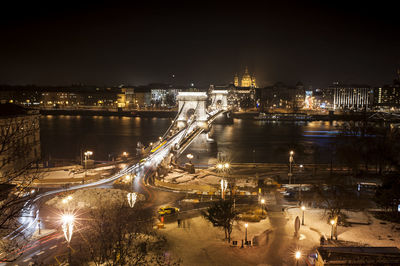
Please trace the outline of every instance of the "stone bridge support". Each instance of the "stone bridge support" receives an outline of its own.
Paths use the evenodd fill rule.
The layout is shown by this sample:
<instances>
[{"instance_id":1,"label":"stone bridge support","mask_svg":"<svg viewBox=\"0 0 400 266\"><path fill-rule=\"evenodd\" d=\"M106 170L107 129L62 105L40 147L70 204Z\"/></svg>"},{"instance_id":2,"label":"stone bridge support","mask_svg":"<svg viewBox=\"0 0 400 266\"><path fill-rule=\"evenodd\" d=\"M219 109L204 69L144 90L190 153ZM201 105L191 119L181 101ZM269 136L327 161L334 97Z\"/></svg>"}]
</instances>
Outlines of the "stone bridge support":
<instances>
[{"instance_id":1,"label":"stone bridge support","mask_svg":"<svg viewBox=\"0 0 400 266\"><path fill-rule=\"evenodd\" d=\"M228 110L228 100L227 102L228 91L226 90L212 90L210 94L211 100L211 106L210 106L212 110L217 110L215 109L222 110Z\"/></svg>"},{"instance_id":2,"label":"stone bridge support","mask_svg":"<svg viewBox=\"0 0 400 266\"><path fill-rule=\"evenodd\" d=\"M177 98L179 105L179 115L177 119L177 124L178 128L182 128L186 126L189 119L196 118L196 125L206 128L208 127L207 122L206 103L208 98L206 92L179 92Z\"/></svg>"}]
</instances>

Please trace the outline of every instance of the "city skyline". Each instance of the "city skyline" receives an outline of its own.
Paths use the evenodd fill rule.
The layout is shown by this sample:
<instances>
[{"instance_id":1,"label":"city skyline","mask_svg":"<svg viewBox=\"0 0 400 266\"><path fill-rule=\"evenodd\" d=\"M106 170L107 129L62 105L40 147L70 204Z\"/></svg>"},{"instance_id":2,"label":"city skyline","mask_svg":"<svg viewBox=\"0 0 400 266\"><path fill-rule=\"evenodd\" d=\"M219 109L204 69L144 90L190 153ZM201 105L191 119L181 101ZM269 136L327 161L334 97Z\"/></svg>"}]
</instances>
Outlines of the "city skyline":
<instances>
[{"instance_id":1,"label":"city skyline","mask_svg":"<svg viewBox=\"0 0 400 266\"><path fill-rule=\"evenodd\" d=\"M210 84L224 84L232 82L232 76L236 73L240 74L247 65L250 72L256 74L258 86L267 86L279 81L294 85L298 80L318 88L338 81L378 86L389 83L396 77L396 70L400 65L400 56L398 50L400 40L397 30L400 23L396 19L397 5L374 5L357 1L350 4L338 1L333 4L308 1L300 3L288 1L281 3L252 3L237 5L230 3L198 3L193 6L177 3L134 4L121 1L105 2L94 4L69 2L60 7L55 5L34 3L19 5L9 3L4 9L9 11L0 20L0 32L5 41L0 44L0 56L2 60L0 84L66 85L79 83L103 85L133 84L139 85L157 82L206 86Z\"/></svg>"}]
</instances>

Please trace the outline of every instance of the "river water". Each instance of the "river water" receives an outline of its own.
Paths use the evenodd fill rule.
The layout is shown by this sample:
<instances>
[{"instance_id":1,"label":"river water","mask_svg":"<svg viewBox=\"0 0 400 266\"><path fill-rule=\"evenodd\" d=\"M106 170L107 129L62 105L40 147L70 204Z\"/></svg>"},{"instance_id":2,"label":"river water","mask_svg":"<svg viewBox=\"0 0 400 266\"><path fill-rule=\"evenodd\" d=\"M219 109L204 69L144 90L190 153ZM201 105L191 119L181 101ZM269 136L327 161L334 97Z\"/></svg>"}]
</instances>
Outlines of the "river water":
<instances>
[{"instance_id":1,"label":"river water","mask_svg":"<svg viewBox=\"0 0 400 266\"><path fill-rule=\"evenodd\" d=\"M247 119L234 119L234 123L230 125L223 125L219 124L213 125L212 136L215 143L195 144L183 154L191 152L195 155L194 162L200 164L209 164L219 153L233 162L270 162L283 163L288 162L289 151L293 149L295 153L294 159L296 163L328 163L331 159L331 144L335 141L337 122L314 121L310 122L278 122L258 121ZM90 150L94 153L93 158L98 161L105 161L124 152L135 153L138 140L146 145L157 140L167 129L171 123L171 119L167 118L104 117L100 116L89 117L85 116L42 116L40 120L42 153L44 158L71 159L78 159L81 151Z\"/></svg>"}]
</instances>

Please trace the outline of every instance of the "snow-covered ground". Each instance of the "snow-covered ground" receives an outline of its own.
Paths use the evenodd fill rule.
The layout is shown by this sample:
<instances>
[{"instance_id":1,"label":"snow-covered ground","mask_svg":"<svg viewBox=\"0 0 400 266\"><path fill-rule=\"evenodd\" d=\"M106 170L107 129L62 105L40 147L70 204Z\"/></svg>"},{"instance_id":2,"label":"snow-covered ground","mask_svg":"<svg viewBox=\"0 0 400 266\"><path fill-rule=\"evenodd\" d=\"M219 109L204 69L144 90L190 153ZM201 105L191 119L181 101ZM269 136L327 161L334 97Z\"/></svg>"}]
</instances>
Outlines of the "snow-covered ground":
<instances>
[{"instance_id":1,"label":"snow-covered ground","mask_svg":"<svg viewBox=\"0 0 400 266\"><path fill-rule=\"evenodd\" d=\"M178 228L177 223L166 224L164 229L159 230L160 234L165 235L169 244L171 253L175 256L183 259L183 265L254 265L255 254L257 254L265 248L265 241L258 246L240 249L241 242L245 237L245 231L244 222L235 223L232 233L231 239L239 242L237 247L232 246L224 240L224 230L219 227L215 227L209 222L202 217L191 218L182 223L184 227ZM248 240L253 240L253 236L265 235L265 231L271 229L269 219L265 219L258 223L248 223Z\"/></svg>"},{"instance_id":2,"label":"snow-covered ground","mask_svg":"<svg viewBox=\"0 0 400 266\"><path fill-rule=\"evenodd\" d=\"M64 208L76 209L88 207L89 208L94 208L97 206L111 205L124 203L127 199L127 192L123 190L117 189L94 188L92 189L85 189L74 191L73 193L69 194L70 198L67 196L56 196L45 203L49 205L53 206L59 209L66 209ZM141 201L145 200L144 195L138 193L137 197L137 201Z\"/></svg>"},{"instance_id":3,"label":"snow-covered ground","mask_svg":"<svg viewBox=\"0 0 400 266\"><path fill-rule=\"evenodd\" d=\"M86 169L88 170L83 169L79 166L71 167L63 169L55 168L58 170L47 169L43 172L43 176L36 182L42 182L51 181L55 182L59 181L61 182L66 180L77 179L81 179L85 177L85 179L90 179L93 177L109 173L116 166L112 165L110 166L105 166L92 169Z\"/></svg>"},{"instance_id":4,"label":"snow-covered ground","mask_svg":"<svg viewBox=\"0 0 400 266\"><path fill-rule=\"evenodd\" d=\"M362 224L352 224L352 226L346 227L342 226L338 226L338 239L348 241L355 242L372 246L395 246L400 248L400 230L396 230L396 227L400 229L400 225L376 219L371 214L364 212L356 212L346 211L345 214L349 216L349 221ZM326 238L330 238L331 232L331 225L326 222L326 218L323 218L324 210L311 208L312 209L306 209L305 214L305 225L300 227L300 233L304 232L308 234L312 237L312 241L319 244L319 240L320 234L326 236ZM301 220L302 214L300 208L291 208L287 210L289 220L288 224L293 232L294 228L294 221L297 215Z\"/></svg>"},{"instance_id":5,"label":"snow-covered ground","mask_svg":"<svg viewBox=\"0 0 400 266\"><path fill-rule=\"evenodd\" d=\"M202 186L209 191L209 186L216 188L211 191L219 189L221 180L223 177L216 174L210 171L197 169L195 174L190 174L184 171L176 169L166 175L163 179L164 183L168 183L173 184L180 185L182 189L203 190L197 186ZM234 181L239 190L253 189L257 187L257 182L254 178L238 177L228 177L224 178L230 182ZM175 186L171 186L172 189L179 189L179 187ZM168 184L163 184L164 186L168 186Z\"/></svg>"}]
</instances>

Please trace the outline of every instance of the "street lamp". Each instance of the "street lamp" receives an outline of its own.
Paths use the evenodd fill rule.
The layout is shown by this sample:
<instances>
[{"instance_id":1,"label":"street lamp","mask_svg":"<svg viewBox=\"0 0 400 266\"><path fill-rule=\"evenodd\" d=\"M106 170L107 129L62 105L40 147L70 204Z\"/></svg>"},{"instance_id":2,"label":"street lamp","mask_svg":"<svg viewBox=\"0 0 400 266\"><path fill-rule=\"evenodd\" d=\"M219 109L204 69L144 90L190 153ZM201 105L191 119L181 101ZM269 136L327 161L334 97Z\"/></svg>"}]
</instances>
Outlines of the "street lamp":
<instances>
[{"instance_id":1,"label":"street lamp","mask_svg":"<svg viewBox=\"0 0 400 266\"><path fill-rule=\"evenodd\" d=\"M299 263L299 259L300 261L301 255L302 255L300 251L296 251L295 256L296 261L296 265L300 264Z\"/></svg>"},{"instance_id":2,"label":"street lamp","mask_svg":"<svg viewBox=\"0 0 400 266\"><path fill-rule=\"evenodd\" d=\"M225 199L225 192L227 188L228 184L227 180L221 179L221 198L224 199Z\"/></svg>"},{"instance_id":3,"label":"street lamp","mask_svg":"<svg viewBox=\"0 0 400 266\"><path fill-rule=\"evenodd\" d=\"M231 165L227 162L219 162L221 163L217 163L216 168L217 166L218 171L221 171L223 175L223 178L225 178L225 175L228 170L229 170L230 166ZM223 199L225 198L224 195L227 188L227 181L223 179L221 181L221 198Z\"/></svg>"},{"instance_id":4,"label":"street lamp","mask_svg":"<svg viewBox=\"0 0 400 266\"><path fill-rule=\"evenodd\" d=\"M128 155L128 153L124 151L122 154L122 156L127 157Z\"/></svg>"},{"instance_id":5,"label":"street lamp","mask_svg":"<svg viewBox=\"0 0 400 266\"><path fill-rule=\"evenodd\" d=\"M261 199L262 212L262 216L264 213L264 209L265 199Z\"/></svg>"},{"instance_id":6,"label":"street lamp","mask_svg":"<svg viewBox=\"0 0 400 266\"><path fill-rule=\"evenodd\" d=\"M127 174L125 177L126 182L130 182L132 178L131 174Z\"/></svg>"},{"instance_id":7,"label":"street lamp","mask_svg":"<svg viewBox=\"0 0 400 266\"><path fill-rule=\"evenodd\" d=\"M331 240L333 240L333 233L334 229L335 221L334 219L331 219L330 222L332 226L331 229Z\"/></svg>"},{"instance_id":8,"label":"street lamp","mask_svg":"<svg viewBox=\"0 0 400 266\"><path fill-rule=\"evenodd\" d=\"M289 154L289 171L288 175L289 179L289 184L291 184L292 168L292 164L294 160L293 159L294 152L292 149Z\"/></svg>"},{"instance_id":9,"label":"street lamp","mask_svg":"<svg viewBox=\"0 0 400 266\"><path fill-rule=\"evenodd\" d=\"M188 154L186 155L189 160L190 165L191 163L191 159L195 158L194 157L192 154Z\"/></svg>"},{"instance_id":10,"label":"street lamp","mask_svg":"<svg viewBox=\"0 0 400 266\"><path fill-rule=\"evenodd\" d=\"M245 243L247 246L247 233L248 223L246 223L245 226Z\"/></svg>"},{"instance_id":11,"label":"street lamp","mask_svg":"<svg viewBox=\"0 0 400 266\"><path fill-rule=\"evenodd\" d=\"M64 233L65 238L68 244L69 252L69 264L71 264L71 251L70 242L72 237L73 231L74 222L75 218L73 214L70 214L66 213L68 214L63 214L61 218L62 224L62 229Z\"/></svg>"},{"instance_id":12,"label":"street lamp","mask_svg":"<svg viewBox=\"0 0 400 266\"><path fill-rule=\"evenodd\" d=\"M91 151L86 151L85 153L84 151L85 161L85 168L87 168L87 160L91 157L89 156L93 155L93 152Z\"/></svg>"},{"instance_id":13,"label":"street lamp","mask_svg":"<svg viewBox=\"0 0 400 266\"><path fill-rule=\"evenodd\" d=\"M302 207L301 205L302 215L302 225L304 225L304 213L305 209L306 209L304 205Z\"/></svg>"},{"instance_id":14,"label":"street lamp","mask_svg":"<svg viewBox=\"0 0 400 266\"><path fill-rule=\"evenodd\" d=\"M71 240L73 232L73 230L74 222L75 218L73 214L63 214L61 218L62 224L62 229L64 233L64 235L68 243L69 244Z\"/></svg>"}]
</instances>

